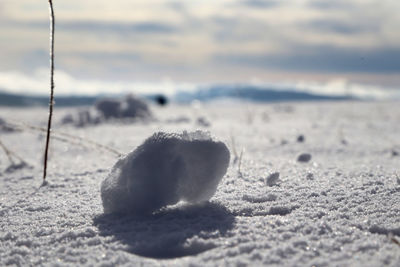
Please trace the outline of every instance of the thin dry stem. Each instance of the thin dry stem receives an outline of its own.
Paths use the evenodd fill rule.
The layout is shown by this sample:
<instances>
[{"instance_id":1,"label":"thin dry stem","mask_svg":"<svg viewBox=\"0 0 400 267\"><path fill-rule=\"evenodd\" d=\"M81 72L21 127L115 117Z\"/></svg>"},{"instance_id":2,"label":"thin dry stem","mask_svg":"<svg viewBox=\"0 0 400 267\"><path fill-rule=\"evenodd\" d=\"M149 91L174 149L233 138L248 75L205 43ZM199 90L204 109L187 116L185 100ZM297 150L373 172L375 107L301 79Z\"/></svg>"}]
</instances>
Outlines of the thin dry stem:
<instances>
[{"instance_id":1,"label":"thin dry stem","mask_svg":"<svg viewBox=\"0 0 400 267\"><path fill-rule=\"evenodd\" d=\"M31 167L31 165L29 164L17 154L10 149L0 140L0 147L2 148L6 155L10 163L10 167L8 168L17 166L22 167ZM18 165L16 162L18 162L19 161Z\"/></svg>"},{"instance_id":2,"label":"thin dry stem","mask_svg":"<svg viewBox=\"0 0 400 267\"><path fill-rule=\"evenodd\" d=\"M87 144L90 144L99 149L101 149L109 152L118 156L122 156L122 153L113 148L82 137L62 132L56 131L52 131L52 138L61 141L75 145L83 145L87 146ZM20 129L22 130L26 129L43 132L46 132L46 128L34 126L24 123L23 124L11 123L7 122L7 125L13 128ZM80 142L75 142L76 140Z\"/></svg>"},{"instance_id":3,"label":"thin dry stem","mask_svg":"<svg viewBox=\"0 0 400 267\"><path fill-rule=\"evenodd\" d=\"M231 144L232 152L234 156L233 163L233 164L237 164L236 163L238 159L238 156L236 148L235 139L235 138L232 133L230 134Z\"/></svg>"},{"instance_id":4,"label":"thin dry stem","mask_svg":"<svg viewBox=\"0 0 400 267\"><path fill-rule=\"evenodd\" d=\"M11 164L14 164L14 162L12 158L12 153L1 141L0 139L0 147L2 148Z\"/></svg>"},{"instance_id":5,"label":"thin dry stem","mask_svg":"<svg viewBox=\"0 0 400 267\"><path fill-rule=\"evenodd\" d=\"M47 0L49 1L50 15L50 92L49 109L49 113L47 129L46 144L45 148L44 161L43 178L43 182L45 182L47 173L47 169L48 153L50 139L52 118L54 102L54 30L55 22L53 6L52 0Z\"/></svg>"},{"instance_id":6,"label":"thin dry stem","mask_svg":"<svg viewBox=\"0 0 400 267\"><path fill-rule=\"evenodd\" d=\"M388 236L390 240L390 241L399 246L400 246L400 241L396 239L394 235L391 233L390 232Z\"/></svg>"},{"instance_id":7,"label":"thin dry stem","mask_svg":"<svg viewBox=\"0 0 400 267\"><path fill-rule=\"evenodd\" d=\"M242 158L244 151L244 149L242 149L239 157L238 169L238 173L241 174L241 166Z\"/></svg>"}]
</instances>

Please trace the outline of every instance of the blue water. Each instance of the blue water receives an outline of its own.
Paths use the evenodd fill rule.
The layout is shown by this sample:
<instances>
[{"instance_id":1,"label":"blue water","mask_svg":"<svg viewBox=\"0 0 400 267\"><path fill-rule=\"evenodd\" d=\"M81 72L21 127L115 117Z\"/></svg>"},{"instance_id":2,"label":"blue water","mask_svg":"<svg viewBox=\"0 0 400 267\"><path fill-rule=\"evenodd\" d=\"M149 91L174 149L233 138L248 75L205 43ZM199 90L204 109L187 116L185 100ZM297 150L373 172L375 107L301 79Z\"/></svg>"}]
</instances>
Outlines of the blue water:
<instances>
[{"instance_id":1,"label":"blue water","mask_svg":"<svg viewBox=\"0 0 400 267\"><path fill-rule=\"evenodd\" d=\"M207 101L226 98L259 102L275 102L298 101L314 101L333 100L331 101L356 99L355 97L347 95L328 95L297 91L291 88L279 89L264 87L260 87L249 85L217 85L207 88L201 88L193 92L179 92L173 97L178 102L190 102L194 100Z\"/></svg>"},{"instance_id":2,"label":"blue water","mask_svg":"<svg viewBox=\"0 0 400 267\"><path fill-rule=\"evenodd\" d=\"M335 101L357 99L356 97L348 95L333 95L319 94L303 91L299 91L291 88L281 89L272 88L250 85L214 85L207 87L199 87L198 89L189 91L181 91L177 90L175 94L166 97L172 102L183 103L189 103L195 100L204 102L225 99L230 99L260 102L276 102L299 101ZM0 91L0 106L47 106L49 101L47 96L33 96L7 93ZM104 96L100 95L94 96L56 96L56 106L74 106L91 105ZM156 94L142 94L141 96L150 100L155 100ZM119 97L121 94L111 95L111 97Z\"/></svg>"}]
</instances>

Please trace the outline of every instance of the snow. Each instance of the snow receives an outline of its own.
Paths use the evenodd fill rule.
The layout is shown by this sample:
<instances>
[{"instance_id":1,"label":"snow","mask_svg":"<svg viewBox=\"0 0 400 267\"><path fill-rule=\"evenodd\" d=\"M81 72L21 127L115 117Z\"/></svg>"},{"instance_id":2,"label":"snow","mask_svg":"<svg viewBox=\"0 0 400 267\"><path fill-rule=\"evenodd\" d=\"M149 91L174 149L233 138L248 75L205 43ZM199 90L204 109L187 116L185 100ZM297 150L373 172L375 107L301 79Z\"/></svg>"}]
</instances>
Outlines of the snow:
<instances>
[{"instance_id":1,"label":"snow","mask_svg":"<svg viewBox=\"0 0 400 267\"><path fill-rule=\"evenodd\" d=\"M87 127L103 123L110 119L119 120L123 119L132 121L139 120L146 121L152 118L152 115L149 106L145 100L131 94L120 98L104 98L100 99L91 107L79 108L70 113L65 114L60 123L65 125L70 124L76 127ZM0 125L1 127L1 120Z\"/></svg>"},{"instance_id":2,"label":"snow","mask_svg":"<svg viewBox=\"0 0 400 267\"><path fill-rule=\"evenodd\" d=\"M81 137L73 143L52 138L48 174L48 185L41 187L42 157L45 134L26 128L19 131L0 133L2 143L33 166L4 171L11 165L4 153L0 152L0 265L35 266L237 266L260 266L264 265L289 266L400 266L400 248L394 240L400 240L400 156L392 156L392 150L399 151L400 111L398 102L323 102L325 103L237 104L210 103L195 111L191 106L150 107L156 121L149 123L109 122L90 127L78 128L68 125L55 124L53 133L66 133ZM230 151L244 151L239 174L237 165L232 162L209 201L198 204L180 203L162 208L150 214L130 215L104 214L100 186L118 159L116 155L81 140L92 140L126 154L156 132L193 132L199 127L196 120L199 116L205 117L212 123L206 129L228 145ZM48 112L45 108L16 109L0 108L0 116L7 122L22 122L38 126L45 126ZM279 183L274 186L267 186L266 179L272 172L280 172ZM54 121L59 122L64 115L75 110L56 108ZM306 163L298 162L296 156L308 152L313 159ZM175 124L171 119L183 116L189 119ZM306 137L306 142L297 142L296 137L302 134ZM249 111L253 119L248 121ZM263 120L268 113L268 121Z\"/></svg>"},{"instance_id":3,"label":"snow","mask_svg":"<svg viewBox=\"0 0 400 267\"><path fill-rule=\"evenodd\" d=\"M141 214L155 211L163 207L185 201L191 203L196 203L209 200L214 194L220 181L228 168L230 158L229 151L224 143L213 140L209 133L203 131L185 132L179 134L173 133L157 132L147 139L143 144L127 155L117 161L108 177L101 184L101 195L105 213L122 213Z\"/></svg>"},{"instance_id":4,"label":"snow","mask_svg":"<svg viewBox=\"0 0 400 267\"><path fill-rule=\"evenodd\" d=\"M280 173L279 172L275 172L273 173L272 173L268 176L266 180L266 184L269 186L273 186L277 184L279 180Z\"/></svg>"},{"instance_id":5,"label":"snow","mask_svg":"<svg viewBox=\"0 0 400 267\"><path fill-rule=\"evenodd\" d=\"M151 116L149 108L146 102L139 98L132 95L128 95L122 99L114 99L108 98L99 100L95 105L96 109L102 114L105 119L116 118L147 118Z\"/></svg>"},{"instance_id":6,"label":"snow","mask_svg":"<svg viewBox=\"0 0 400 267\"><path fill-rule=\"evenodd\" d=\"M312 157L311 154L307 153L303 153L299 155L297 159L298 162L303 162L305 163L310 161Z\"/></svg>"}]
</instances>

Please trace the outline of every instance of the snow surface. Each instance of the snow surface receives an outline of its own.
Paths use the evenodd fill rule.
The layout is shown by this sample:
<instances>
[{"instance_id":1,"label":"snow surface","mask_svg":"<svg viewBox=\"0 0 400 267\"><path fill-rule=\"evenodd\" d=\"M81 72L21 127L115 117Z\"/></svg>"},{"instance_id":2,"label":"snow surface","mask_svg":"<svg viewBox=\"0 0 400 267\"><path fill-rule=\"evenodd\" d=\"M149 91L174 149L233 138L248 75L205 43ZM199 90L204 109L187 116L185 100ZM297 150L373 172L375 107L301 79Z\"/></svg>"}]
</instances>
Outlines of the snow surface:
<instances>
[{"instance_id":1,"label":"snow surface","mask_svg":"<svg viewBox=\"0 0 400 267\"><path fill-rule=\"evenodd\" d=\"M212 103L195 107L170 105L163 108L151 107L154 115L158 120L151 123L138 123L112 122L82 129L66 125L56 125L53 133L62 132L85 138L67 142L62 139L52 139L48 175L49 185L41 187L41 167L45 134L33 129L0 133L1 141L30 164L34 168L16 168L5 171L10 165L6 156L0 152L0 265L39 266L113 266L117 265L136 266L254 266L267 265L290 266L400 266L400 247L393 240L400 240L400 157L392 152L400 150L400 111L398 102L344 102L340 103L300 103L259 105L254 104ZM227 172L210 201L199 205L178 204L164 208L152 214L139 216L104 214L100 194L100 184L108 175L118 156L101 147L81 140L92 140L127 154L155 132L176 132L196 130L200 125L195 121L201 116L211 122L208 130L228 145L233 158L235 152L244 151L238 173L238 163L231 162ZM46 126L47 110L38 108L20 109L0 108L0 117L7 121L22 122L39 126ZM279 183L268 187L267 176L279 171ZM73 110L55 108L55 122ZM306 152L312 156L309 162L298 162L296 157ZM297 142L297 137L304 134L304 142ZM174 118L188 118L174 124Z\"/></svg>"},{"instance_id":2,"label":"snow surface","mask_svg":"<svg viewBox=\"0 0 400 267\"><path fill-rule=\"evenodd\" d=\"M108 177L101 183L101 195L105 213L119 213L140 214L153 212L168 205L176 204L180 201L185 201L191 203L197 203L209 200L214 194L220 181L228 168L230 158L229 151L224 143L213 140L208 132L201 131L189 132L185 131L181 134L173 133L157 132L147 139L143 144L127 155L117 161Z\"/></svg>"}]
</instances>

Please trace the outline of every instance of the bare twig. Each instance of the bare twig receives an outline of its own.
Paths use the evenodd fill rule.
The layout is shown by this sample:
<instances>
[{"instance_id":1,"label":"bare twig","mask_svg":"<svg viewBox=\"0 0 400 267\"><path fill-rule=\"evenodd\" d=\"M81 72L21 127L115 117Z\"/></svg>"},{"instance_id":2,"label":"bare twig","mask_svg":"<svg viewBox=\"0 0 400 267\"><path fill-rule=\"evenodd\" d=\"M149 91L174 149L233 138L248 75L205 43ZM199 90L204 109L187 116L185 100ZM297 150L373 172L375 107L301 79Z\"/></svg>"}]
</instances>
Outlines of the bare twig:
<instances>
[{"instance_id":1,"label":"bare twig","mask_svg":"<svg viewBox=\"0 0 400 267\"><path fill-rule=\"evenodd\" d=\"M26 165L29 165L25 160L16 153L13 151L7 148L4 144L3 142L2 144L0 140L1 145L0 143L0 145L7 154L7 155L9 158L11 163L13 164L16 163L12 160L12 156L13 157L18 160L22 163ZM11 160L10 158L11 156Z\"/></svg>"},{"instance_id":2,"label":"bare twig","mask_svg":"<svg viewBox=\"0 0 400 267\"><path fill-rule=\"evenodd\" d=\"M47 0L49 1L50 15L50 90L49 109L49 113L47 129L47 133L45 151L44 158L43 181L44 183L46 179L47 169L48 152L51 130L51 126L53 110L54 102L54 30L55 22L53 6L52 0Z\"/></svg>"},{"instance_id":3,"label":"bare twig","mask_svg":"<svg viewBox=\"0 0 400 267\"><path fill-rule=\"evenodd\" d=\"M82 137L62 132L56 131L52 131L52 137L57 140L75 145L83 145L90 144L99 149L101 149L109 152L118 156L122 156L122 153L113 148L96 142ZM7 125L13 128L20 129L26 129L43 132L46 132L46 129L42 127L39 127L31 125L24 123L23 124L13 123L6 122ZM78 142L75 141L80 141Z\"/></svg>"},{"instance_id":4,"label":"bare twig","mask_svg":"<svg viewBox=\"0 0 400 267\"><path fill-rule=\"evenodd\" d=\"M238 169L238 173L241 175L242 175L241 170L241 166L242 158L244 151L244 149L242 149L239 157Z\"/></svg>"},{"instance_id":5,"label":"bare twig","mask_svg":"<svg viewBox=\"0 0 400 267\"><path fill-rule=\"evenodd\" d=\"M393 234L394 233L389 233L388 236L389 240L395 244L399 246L400 246L400 241L395 238Z\"/></svg>"},{"instance_id":6,"label":"bare twig","mask_svg":"<svg viewBox=\"0 0 400 267\"><path fill-rule=\"evenodd\" d=\"M234 135L233 135L231 131L230 137L231 141L231 145L233 156L234 154L233 164L237 164L236 163L239 157L238 156L236 148L235 139Z\"/></svg>"},{"instance_id":7,"label":"bare twig","mask_svg":"<svg viewBox=\"0 0 400 267\"><path fill-rule=\"evenodd\" d=\"M24 168L26 167L31 168L31 165L29 164L14 152L10 149L0 140L0 147L2 148L6 155L10 163L10 164L5 170L5 172L12 172L18 169Z\"/></svg>"},{"instance_id":8,"label":"bare twig","mask_svg":"<svg viewBox=\"0 0 400 267\"><path fill-rule=\"evenodd\" d=\"M0 139L0 147L2 148L11 164L14 164L14 162L12 158L12 153L1 141Z\"/></svg>"}]
</instances>

